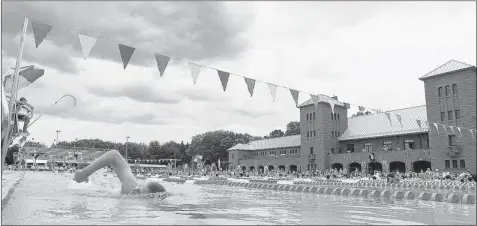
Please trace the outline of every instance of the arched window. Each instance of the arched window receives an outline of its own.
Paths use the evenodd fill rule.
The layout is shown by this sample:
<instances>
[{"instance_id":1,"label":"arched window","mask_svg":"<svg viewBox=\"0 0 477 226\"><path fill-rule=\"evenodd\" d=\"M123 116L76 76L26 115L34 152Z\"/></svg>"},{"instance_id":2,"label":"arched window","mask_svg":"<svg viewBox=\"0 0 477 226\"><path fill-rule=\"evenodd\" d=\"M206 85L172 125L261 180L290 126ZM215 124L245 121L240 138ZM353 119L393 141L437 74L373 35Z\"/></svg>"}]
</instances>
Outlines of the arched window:
<instances>
[{"instance_id":1,"label":"arched window","mask_svg":"<svg viewBox=\"0 0 477 226\"><path fill-rule=\"evenodd\" d=\"M454 95L458 94L458 89L457 84L453 84L452 89Z\"/></svg>"},{"instance_id":2,"label":"arched window","mask_svg":"<svg viewBox=\"0 0 477 226\"><path fill-rule=\"evenodd\" d=\"M446 96L449 96L450 94L450 86L446 86L445 88Z\"/></svg>"},{"instance_id":3,"label":"arched window","mask_svg":"<svg viewBox=\"0 0 477 226\"><path fill-rule=\"evenodd\" d=\"M438 96L441 97L442 97L443 92L443 88L441 87L439 87L438 90Z\"/></svg>"}]
</instances>

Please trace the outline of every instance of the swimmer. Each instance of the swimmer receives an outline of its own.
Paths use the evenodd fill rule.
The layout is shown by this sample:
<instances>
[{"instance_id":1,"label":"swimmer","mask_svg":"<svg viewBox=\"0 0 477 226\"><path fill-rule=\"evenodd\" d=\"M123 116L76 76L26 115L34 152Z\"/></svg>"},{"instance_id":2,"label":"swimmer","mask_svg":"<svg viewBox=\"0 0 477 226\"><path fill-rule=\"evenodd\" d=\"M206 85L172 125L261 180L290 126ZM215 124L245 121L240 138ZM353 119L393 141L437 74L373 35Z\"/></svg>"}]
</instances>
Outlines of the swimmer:
<instances>
[{"instance_id":1,"label":"swimmer","mask_svg":"<svg viewBox=\"0 0 477 226\"><path fill-rule=\"evenodd\" d=\"M121 194L146 194L151 193L166 192L165 188L157 182L146 182L145 184L139 185L136 179L131 170L129 165L119 152L115 150L111 150L106 153L97 159L92 163L88 166L74 175L74 180L79 183L88 181L88 176L92 174L98 170L107 166L112 165L122 185L121 190Z\"/></svg>"}]
</instances>

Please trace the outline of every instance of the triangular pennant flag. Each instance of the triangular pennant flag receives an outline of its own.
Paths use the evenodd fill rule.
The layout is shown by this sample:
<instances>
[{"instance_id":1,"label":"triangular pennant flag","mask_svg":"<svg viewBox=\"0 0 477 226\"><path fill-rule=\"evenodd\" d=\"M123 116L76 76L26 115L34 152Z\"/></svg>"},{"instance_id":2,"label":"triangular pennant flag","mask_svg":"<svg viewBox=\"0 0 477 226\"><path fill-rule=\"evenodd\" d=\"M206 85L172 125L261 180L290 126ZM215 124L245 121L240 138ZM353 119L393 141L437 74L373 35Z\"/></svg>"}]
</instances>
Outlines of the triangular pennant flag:
<instances>
[{"instance_id":1,"label":"triangular pennant flag","mask_svg":"<svg viewBox=\"0 0 477 226\"><path fill-rule=\"evenodd\" d=\"M392 126L392 121L391 120L390 113L386 112L385 113L385 114L389 121L391 126Z\"/></svg>"},{"instance_id":2,"label":"triangular pennant flag","mask_svg":"<svg viewBox=\"0 0 477 226\"><path fill-rule=\"evenodd\" d=\"M456 127L461 137L462 137L461 127L460 129L460 127Z\"/></svg>"},{"instance_id":3,"label":"triangular pennant flag","mask_svg":"<svg viewBox=\"0 0 477 226\"><path fill-rule=\"evenodd\" d=\"M421 120L416 120L417 123L420 129L422 129Z\"/></svg>"},{"instance_id":4,"label":"triangular pennant flag","mask_svg":"<svg viewBox=\"0 0 477 226\"><path fill-rule=\"evenodd\" d=\"M456 132L454 131L453 126L449 126L453 134L454 133Z\"/></svg>"},{"instance_id":5,"label":"triangular pennant flag","mask_svg":"<svg viewBox=\"0 0 477 226\"><path fill-rule=\"evenodd\" d=\"M400 115L396 115L396 117L401 126L402 127L403 127L402 122L401 116Z\"/></svg>"},{"instance_id":6,"label":"triangular pennant flag","mask_svg":"<svg viewBox=\"0 0 477 226\"><path fill-rule=\"evenodd\" d=\"M244 77L244 80L246 84L251 97L253 96L253 95L255 84L256 81L253 79L249 79L251 78Z\"/></svg>"},{"instance_id":7,"label":"triangular pennant flag","mask_svg":"<svg viewBox=\"0 0 477 226\"><path fill-rule=\"evenodd\" d=\"M469 131L471 134L473 139L475 139L475 135L474 137L473 130L471 129L469 129Z\"/></svg>"},{"instance_id":8,"label":"triangular pennant flag","mask_svg":"<svg viewBox=\"0 0 477 226\"><path fill-rule=\"evenodd\" d=\"M441 124L444 129L444 132L448 133L447 128L445 125Z\"/></svg>"},{"instance_id":9,"label":"triangular pennant flag","mask_svg":"<svg viewBox=\"0 0 477 226\"><path fill-rule=\"evenodd\" d=\"M189 62L189 66L191 73L192 79L193 77L193 83L196 84L198 77L200 72L201 66L197 64Z\"/></svg>"},{"instance_id":10,"label":"triangular pennant flag","mask_svg":"<svg viewBox=\"0 0 477 226\"><path fill-rule=\"evenodd\" d=\"M32 28L35 41L36 48L40 47L39 46L46 37L49 32L51 31L52 27L51 25L34 22L32 20L31 25L32 23Z\"/></svg>"},{"instance_id":11,"label":"triangular pennant flag","mask_svg":"<svg viewBox=\"0 0 477 226\"><path fill-rule=\"evenodd\" d=\"M432 123L436 129L438 134L439 134L438 124L436 123Z\"/></svg>"},{"instance_id":12,"label":"triangular pennant flag","mask_svg":"<svg viewBox=\"0 0 477 226\"><path fill-rule=\"evenodd\" d=\"M226 90L226 89L228 81L230 74L230 73L219 70L217 70L219 77L223 87L224 93Z\"/></svg>"},{"instance_id":13,"label":"triangular pennant flag","mask_svg":"<svg viewBox=\"0 0 477 226\"><path fill-rule=\"evenodd\" d=\"M80 34L78 34L78 36L82 50L84 57L85 61L86 60L95 44L97 40L96 38L87 36Z\"/></svg>"},{"instance_id":14,"label":"triangular pennant flag","mask_svg":"<svg viewBox=\"0 0 477 226\"><path fill-rule=\"evenodd\" d=\"M293 99L294 99L296 106L298 106L299 91L293 89L289 89L289 90L291 94Z\"/></svg>"},{"instance_id":15,"label":"triangular pennant flag","mask_svg":"<svg viewBox=\"0 0 477 226\"><path fill-rule=\"evenodd\" d=\"M321 97L320 95L316 95L310 94L311 98L314 103L316 109L318 109L318 105L320 101Z\"/></svg>"},{"instance_id":16,"label":"triangular pennant flag","mask_svg":"<svg viewBox=\"0 0 477 226\"><path fill-rule=\"evenodd\" d=\"M170 59L170 57L154 53L155 57L159 72L160 72L160 76L162 77L164 73Z\"/></svg>"},{"instance_id":17,"label":"triangular pennant flag","mask_svg":"<svg viewBox=\"0 0 477 226\"><path fill-rule=\"evenodd\" d=\"M277 86L273 84L269 83L267 83L270 90L271 95L273 100L273 102L275 102L277 89Z\"/></svg>"},{"instance_id":18,"label":"triangular pennant flag","mask_svg":"<svg viewBox=\"0 0 477 226\"><path fill-rule=\"evenodd\" d=\"M124 69L126 69L127 66L135 50L135 48L120 44L118 44L121 58L122 60Z\"/></svg>"},{"instance_id":19,"label":"triangular pennant flag","mask_svg":"<svg viewBox=\"0 0 477 226\"><path fill-rule=\"evenodd\" d=\"M332 113L334 114L334 110L335 104L334 100L331 100L327 102L330 104L330 105Z\"/></svg>"}]
</instances>

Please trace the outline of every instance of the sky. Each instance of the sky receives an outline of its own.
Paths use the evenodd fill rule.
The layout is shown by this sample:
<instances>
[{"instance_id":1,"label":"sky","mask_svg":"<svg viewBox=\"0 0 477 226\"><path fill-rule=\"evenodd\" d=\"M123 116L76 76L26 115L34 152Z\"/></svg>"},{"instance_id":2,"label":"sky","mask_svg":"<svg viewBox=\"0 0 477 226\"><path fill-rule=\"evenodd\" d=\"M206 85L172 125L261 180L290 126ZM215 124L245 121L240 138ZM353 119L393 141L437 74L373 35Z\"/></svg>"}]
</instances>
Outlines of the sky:
<instances>
[{"instance_id":1,"label":"sky","mask_svg":"<svg viewBox=\"0 0 477 226\"><path fill-rule=\"evenodd\" d=\"M39 47L35 48L31 25L28 29L24 50L22 65L35 65L45 69L45 75L30 86L19 91L19 97L24 96L35 106L35 116L45 113L29 130L34 140L51 144L56 137L56 130L60 130L59 140L70 140L88 138L124 142L128 135L133 142L168 141L190 141L195 134L221 129L263 137L276 128L284 130L288 121L299 121L299 112L288 90L279 88L274 103L266 83L256 82L254 96L250 97L244 79L236 74L310 93L338 96L339 100L353 104L348 114L356 113L358 105L385 111L421 105L425 105L424 84L418 78L452 59L476 65L476 2L244 2L60 2L55 1L41 2L2 1L2 73L14 66L24 17L29 18L102 39L97 42L86 61L83 57L77 33L54 28ZM224 93L216 70L201 68L197 83L193 83L187 62L192 62L232 73ZM123 69L117 43L137 48L127 68ZM172 57L163 76L159 74L154 58L154 53ZM77 106L69 99L64 99L52 108L48 107L65 94L71 94L77 98ZM302 93L300 103L310 98Z\"/></svg>"}]
</instances>

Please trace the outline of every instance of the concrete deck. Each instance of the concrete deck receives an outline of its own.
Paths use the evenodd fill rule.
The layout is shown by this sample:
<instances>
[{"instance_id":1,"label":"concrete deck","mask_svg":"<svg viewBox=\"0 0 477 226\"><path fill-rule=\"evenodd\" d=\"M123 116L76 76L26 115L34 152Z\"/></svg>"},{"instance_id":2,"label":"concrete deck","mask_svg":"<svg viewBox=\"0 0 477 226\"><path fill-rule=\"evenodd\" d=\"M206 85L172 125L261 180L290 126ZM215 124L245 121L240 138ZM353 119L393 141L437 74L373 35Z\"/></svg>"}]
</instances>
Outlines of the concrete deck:
<instances>
[{"instance_id":1,"label":"concrete deck","mask_svg":"<svg viewBox=\"0 0 477 226\"><path fill-rule=\"evenodd\" d=\"M26 172L20 171L15 171L5 170L4 172L3 170L2 185L1 184L2 192L2 205L7 201L6 199L13 190L15 188L16 184L20 182L23 177L25 173Z\"/></svg>"}]
</instances>

